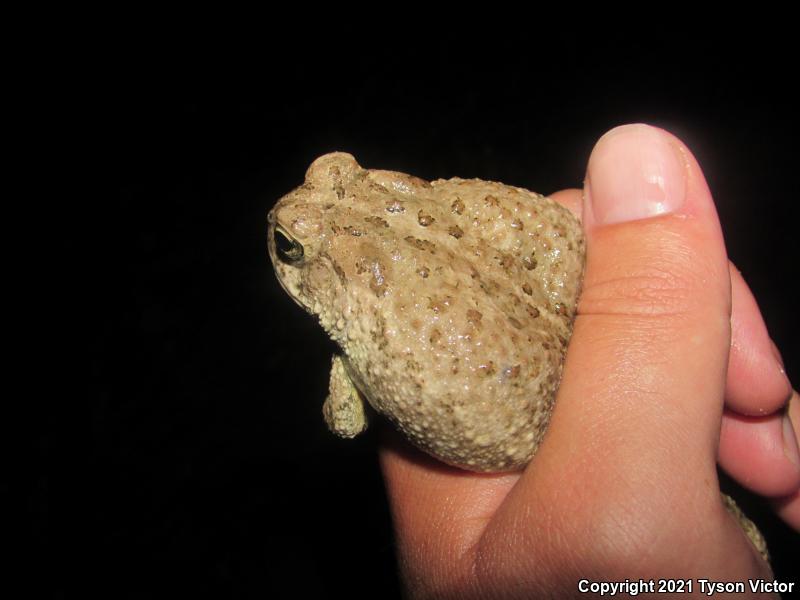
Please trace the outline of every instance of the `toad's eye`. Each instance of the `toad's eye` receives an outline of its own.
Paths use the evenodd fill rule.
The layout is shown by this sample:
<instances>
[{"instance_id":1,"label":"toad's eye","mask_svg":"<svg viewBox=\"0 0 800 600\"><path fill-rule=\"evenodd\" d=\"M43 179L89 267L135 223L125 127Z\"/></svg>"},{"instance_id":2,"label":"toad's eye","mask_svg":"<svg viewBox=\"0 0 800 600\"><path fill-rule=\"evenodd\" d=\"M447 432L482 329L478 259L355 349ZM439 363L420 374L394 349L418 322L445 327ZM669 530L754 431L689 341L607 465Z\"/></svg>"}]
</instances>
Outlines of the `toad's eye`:
<instances>
[{"instance_id":1,"label":"toad's eye","mask_svg":"<svg viewBox=\"0 0 800 600\"><path fill-rule=\"evenodd\" d=\"M279 229L276 228L274 234L276 250L279 257L283 261L290 264L295 264L302 260L304 253L303 245L291 238Z\"/></svg>"}]
</instances>

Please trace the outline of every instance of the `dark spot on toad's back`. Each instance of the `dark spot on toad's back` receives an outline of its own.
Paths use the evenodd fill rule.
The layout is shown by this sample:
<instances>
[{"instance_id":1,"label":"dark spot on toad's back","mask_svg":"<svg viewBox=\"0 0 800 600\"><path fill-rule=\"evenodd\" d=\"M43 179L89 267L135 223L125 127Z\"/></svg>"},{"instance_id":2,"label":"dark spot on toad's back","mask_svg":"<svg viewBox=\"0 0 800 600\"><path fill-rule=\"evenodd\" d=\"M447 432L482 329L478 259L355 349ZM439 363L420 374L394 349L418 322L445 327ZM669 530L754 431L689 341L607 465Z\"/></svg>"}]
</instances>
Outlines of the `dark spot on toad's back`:
<instances>
[{"instance_id":1,"label":"dark spot on toad's back","mask_svg":"<svg viewBox=\"0 0 800 600\"><path fill-rule=\"evenodd\" d=\"M381 218L376 216L368 216L363 219L367 222L379 227L387 228L389 226L388 222Z\"/></svg>"},{"instance_id":2,"label":"dark spot on toad's back","mask_svg":"<svg viewBox=\"0 0 800 600\"><path fill-rule=\"evenodd\" d=\"M523 263L524 267L528 270L533 270L538 264L536 259L532 253L530 256L523 258Z\"/></svg>"},{"instance_id":3,"label":"dark spot on toad's back","mask_svg":"<svg viewBox=\"0 0 800 600\"><path fill-rule=\"evenodd\" d=\"M467 313L467 321L476 326L480 324L482 317L482 313L476 310L472 309L468 309L466 315Z\"/></svg>"},{"instance_id":4,"label":"dark spot on toad's back","mask_svg":"<svg viewBox=\"0 0 800 600\"><path fill-rule=\"evenodd\" d=\"M342 200L344 196L345 192L344 188L341 182L336 182L333 187L333 189L335 192L339 200Z\"/></svg>"},{"instance_id":5,"label":"dark spot on toad's back","mask_svg":"<svg viewBox=\"0 0 800 600\"><path fill-rule=\"evenodd\" d=\"M418 221L421 226L426 227L432 224L435 220L431 215L422 210L419 210L418 215Z\"/></svg>"},{"instance_id":6,"label":"dark spot on toad's back","mask_svg":"<svg viewBox=\"0 0 800 600\"><path fill-rule=\"evenodd\" d=\"M346 287L347 283L347 280L345 272L341 266L334 260L332 261L333 268L340 281L342 285Z\"/></svg>"},{"instance_id":7,"label":"dark spot on toad's back","mask_svg":"<svg viewBox=\"0 0 800 600\"><path fill-rule=\"evenodd\" d=\"M405 236L404 241L418 249L427 251L433 254L435 253L435 244L429 241L416 238L412 236Z\"/></svg>"},{"instance_id":8,"label":"dark spot on toad's back","mask_svg":"<svg viewBox=\"0 0 800 600\"><path fill-rule=\"evenodd\" d=\"M509 322L517 329L521 329L523 326L521 322L515 318L513 317L508 317Z\"/></svg>"},{"instance_id":9,"label":"dark spot on toad's back","mask_svg":"<svg viewBox=\"0 0 800 600\"><path fill-rule=\"evenodd\" d=\"M448 232L451 236L457 239L460 239L463 235L464 233L462 229L456 225L454 225L449 227Z\"/></svg>"}]
</instances>

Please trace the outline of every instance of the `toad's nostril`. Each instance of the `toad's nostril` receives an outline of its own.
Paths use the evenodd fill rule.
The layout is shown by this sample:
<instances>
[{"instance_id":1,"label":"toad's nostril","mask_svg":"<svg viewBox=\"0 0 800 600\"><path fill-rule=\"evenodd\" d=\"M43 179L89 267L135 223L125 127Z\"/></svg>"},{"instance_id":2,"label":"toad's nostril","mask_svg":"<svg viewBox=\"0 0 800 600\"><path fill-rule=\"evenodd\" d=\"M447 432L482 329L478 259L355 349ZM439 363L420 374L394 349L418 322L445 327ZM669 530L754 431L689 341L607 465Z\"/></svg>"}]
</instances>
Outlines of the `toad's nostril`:
<instances>
[{"instance_id":1,"label":"toad's nostril","mask_svg":"<svg viewBox=\"0 0 800 600\"><path fill-rule=\"evenodd\" d=\"M277 253L280 259L288 263L296 263L302 259L304 254L304 247L298 242L290 238L279 229L275 229L274 236Z\"/></svg>"}]
</instances>

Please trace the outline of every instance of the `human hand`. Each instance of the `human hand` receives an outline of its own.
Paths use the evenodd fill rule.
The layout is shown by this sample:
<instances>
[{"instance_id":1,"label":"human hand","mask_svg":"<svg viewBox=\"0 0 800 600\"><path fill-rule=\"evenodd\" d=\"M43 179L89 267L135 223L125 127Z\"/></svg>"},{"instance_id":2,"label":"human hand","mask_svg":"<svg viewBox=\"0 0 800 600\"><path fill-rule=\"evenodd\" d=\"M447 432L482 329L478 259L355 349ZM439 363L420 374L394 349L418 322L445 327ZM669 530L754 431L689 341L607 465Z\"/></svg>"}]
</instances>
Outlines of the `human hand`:
<instances>
[{"instance_id":1,"label":"human hand","mask_svg":"<svg viewBox=\"0 0 800 600\"><path fill-rule=\"evenodd\" d=\"M548 432L531 465L522 473L485 475L450 468L414 450L393 435L381 451L381 462L393 511L402 572L411 596L472 598L577 597L579 579L609 581L675 577L727 581L769 577L770 571L721 503L715 462L748 488L775 499L780 516L800 530L800 460L792 427L782 408L790 396L794 432L800 429L800 402L791 389L752 296L739 272L728 263L715 207L698 164L680 140L656 128L638 125L614 129L599 141L590 158L583 203L579 190L567 190L554 197L582 216L588 251L584 285L558 396Z\"/></svg>"}]
</instances>

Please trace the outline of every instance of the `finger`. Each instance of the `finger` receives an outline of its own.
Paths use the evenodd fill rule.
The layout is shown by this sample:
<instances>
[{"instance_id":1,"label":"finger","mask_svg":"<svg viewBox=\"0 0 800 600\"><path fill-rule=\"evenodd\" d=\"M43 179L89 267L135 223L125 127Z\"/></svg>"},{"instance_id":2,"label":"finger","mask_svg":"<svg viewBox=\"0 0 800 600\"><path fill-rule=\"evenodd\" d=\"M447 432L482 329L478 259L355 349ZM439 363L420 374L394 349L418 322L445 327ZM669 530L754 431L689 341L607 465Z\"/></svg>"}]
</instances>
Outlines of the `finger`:
<instances>
[{"instance_id":1,"label":"finger","mask_svg":"<svg viewBox=\"0 0 800 600\"><path fill-rule=\"evenodd\" d=\"M786 523L795 530L800 532L800 491L797 491L789 496L774 501L774 508L779 517Z\"/></svg>"},{"instance_id":2,"label":"finger","mask_svg":"<svg viewBox=\"0 0 800 600\"><path fill-rule=\"evenodd\" d=\"M761 495L773 497L782 497L790 495L800 489L800 453L789 416L782 411L766 417L748 417L726 411L721 430L719 452L719 463L731 476L744 486Z\"/></svg>"},{"instance_id":3,"label":"finger","mask_svg":"<svg viewBox=\"0 0 800 600\"><path fill-rule=\"evenodd\" d=\"M572 188L558 191L549 195L550 198L561 204L570 210L574 216L580 220L582 216L582 201L583 191L580 189Z\"/></svg>"},{"instance_id":4,"label":"finger","mask_svg":"<svg viewBox=\"0 0 800 600\"><path fill-rule=\"evenodd\" d=\"M800 489L795 489L794 491L781 498L776 499L773 503L774 508L780 518L784 520L788 525L797 531L800 531ZM794 443L794 450L797 451L797 438L800 431L800 397L797 392L793 392L791 400L787 411L788 423L783 421L784 433L784 438L790 438L794 433L794 440L788 439L786 443L786 450L790 457L789 459L796 464L800 464L796 454L791 458L792 454L791 452L792 440Z\"/></svg>"},{"instance_id":5,"label":"finger","mask_svg":"<svg viewBox=\"0 0 800 600\"><path fill-rule=\"evenodd\" d=\"M791 527L800 532L800 490L796 489L791 493L774 501L774 507L778 515ZM800 430L800 397L797 392L794 392L787 411L788 419L788 423L783 421L785 439L787 438L786 446L792 446L791 434L794 434L794 450L797 451L797 435ZM795 464L800 464L795 453L794 458ZM787 453L791 456L791 450L787 447Z\"/></svg>"},{"instance_id":6,"label":"finger","mask_svg":"<svg viewBox=\"0 0 800 600\"><path fill-rule=\"evenodd\" d=\"M693 528L661 528L659 543L674 547L703 547L712 538L723 548L747 543L725 514L720 502L715 467L730 342L730 283L727 258L714 205L698 164L679 140L660 130L638 124L615 129L598 141L589 163L583 215L588 251L584 285L555 411L544 444L485 531L482 543L490 549L524 528L530 570L556 554L583 552L622 565L613 558L650 551L648 535L654 523L683 522L687 515L703 515L704 519ZM560 523L560 539L552 539L541 525ZM550 552L542 552L542 539L551 539ZM751 567L746 551L740 568Z\"/></svg>"},{"instance_id":7,"label":"finger","mask_svg":"<svg viewBox=\"0 0 800 600\"><path fill-rule=\"evenodd\" d=\"M730 263L730 274L732 293L732 315L731 319L732 337L726 392L726 406L742 415L759 416L769 415L779 410L789 399L792 389L778 352L770 338L756 301L740 272L734 265Z\"/></svg>"}]
</instances>

